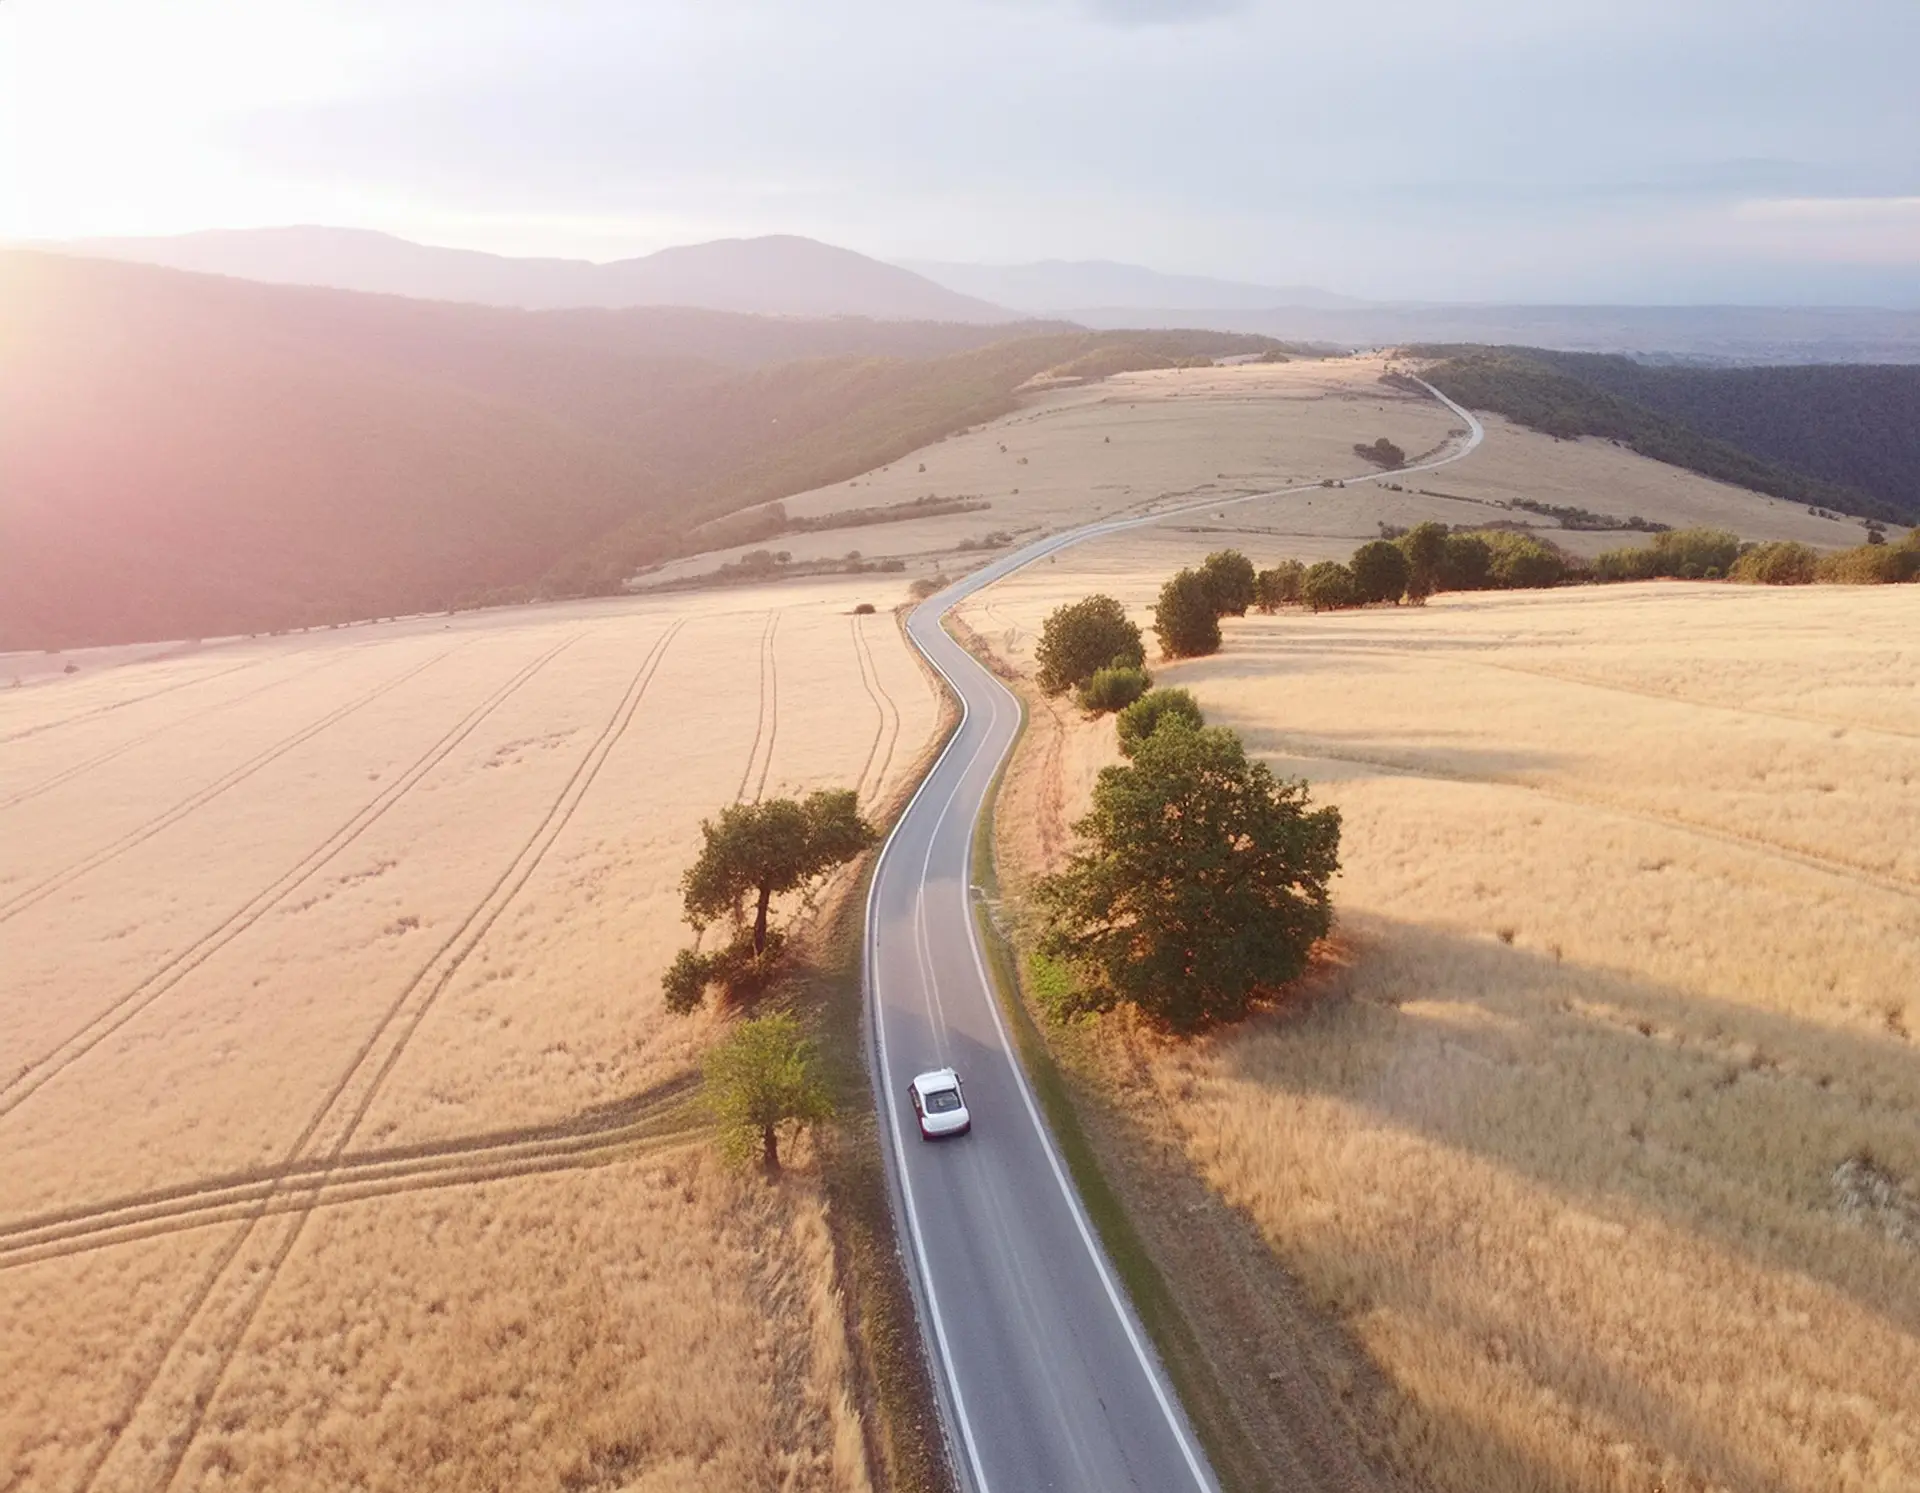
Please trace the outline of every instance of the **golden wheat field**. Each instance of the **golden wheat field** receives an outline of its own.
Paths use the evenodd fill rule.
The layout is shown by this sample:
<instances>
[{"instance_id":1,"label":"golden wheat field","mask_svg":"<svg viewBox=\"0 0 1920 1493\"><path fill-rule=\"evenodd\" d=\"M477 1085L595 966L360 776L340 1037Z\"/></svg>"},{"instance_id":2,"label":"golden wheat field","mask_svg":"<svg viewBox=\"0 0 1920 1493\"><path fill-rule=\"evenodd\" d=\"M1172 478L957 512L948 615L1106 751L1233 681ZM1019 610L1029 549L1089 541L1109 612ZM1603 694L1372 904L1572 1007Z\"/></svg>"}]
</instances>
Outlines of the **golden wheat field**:
<instances>
[{"instance_id":1,"label":"golden wheat field","mask_svg":"<svg viewBox=\"0 0 1920 1493\"><path fill-rule=\"evenodd\" d=\"M935 726L937 698L890 614L852 616L855 601L896 599L839 583L396 622L209 647L0 692L0 1449L0 1489L69 1490L426 1488L863 1489L868 1474L822 1200L803 1169L775 1189L725 1173L711 1160L692 1089L713 1021L664 1014L657 979L682 941L676 881L697 847L699 819L742 797L855 783L872 802L903 780Z\"/></svg>"},{"instance_id":2,"label":"golden wheat field","mask_svg":"<svg viewBox=\"0 0 1920 1493\"><path fill-rule=\"evenodd\" d=\"M1920 1487L1920 696L1920 588L1761 589L1659 583L1608 589L1445 597L1419 608L1229 620L1221 655L1158 669L1283 774L1305 776L1346 821L1336 943L1301 1005L1187 1047L1144 1040L1130 1050L1134 1100L1170 1122L1192 1167L1253 1224L1288 1271L1341 1318L1391 1390L1379 1411L1396 1459L1421 1485L1478 1493L1536 1490L1903 1490ZM1015 771L1050 773L1057 820L1073 817L1112 747L1110 722L1073 723L1063 746ZM1020 656L1055 595L1035 577L1007 581L981 631ZM1026 835L1027 868L1062 848Z\"/></svg>"}]
</instances>

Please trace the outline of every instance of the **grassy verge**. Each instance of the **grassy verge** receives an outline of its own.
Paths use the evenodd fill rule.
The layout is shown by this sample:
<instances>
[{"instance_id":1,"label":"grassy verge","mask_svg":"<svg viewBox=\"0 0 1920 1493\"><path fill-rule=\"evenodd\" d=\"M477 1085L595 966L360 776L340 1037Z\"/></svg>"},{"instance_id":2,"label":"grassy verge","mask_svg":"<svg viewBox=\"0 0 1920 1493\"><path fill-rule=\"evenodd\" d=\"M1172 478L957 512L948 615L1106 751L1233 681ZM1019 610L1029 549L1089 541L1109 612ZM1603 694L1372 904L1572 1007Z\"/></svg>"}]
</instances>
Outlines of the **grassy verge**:
<instances>
[{"instance_id":1,"label":"grassy verge","mask_svg":"<svg viewBox=\"0 0 1920 1493\"><path fill-rule=\"evenodd\" d=\"M973 874L986 896L974 906L984 954L1021 1061L1089 1217L1202 1442L1222 1487L1231 1490L1264 1488L1269 1484L1259 1449L1240 1426L1233 1401L1118 1192L1105 1173L1073 1100L1070 1083L1045 1035L1034 1020L1024 985L1016 937L991 915L1002 899L994 850L995 809L1005 773L1027 729L1028 713L1023 699L1020 732L993 781L974 831Z\"/></svg>"}]
</instances>

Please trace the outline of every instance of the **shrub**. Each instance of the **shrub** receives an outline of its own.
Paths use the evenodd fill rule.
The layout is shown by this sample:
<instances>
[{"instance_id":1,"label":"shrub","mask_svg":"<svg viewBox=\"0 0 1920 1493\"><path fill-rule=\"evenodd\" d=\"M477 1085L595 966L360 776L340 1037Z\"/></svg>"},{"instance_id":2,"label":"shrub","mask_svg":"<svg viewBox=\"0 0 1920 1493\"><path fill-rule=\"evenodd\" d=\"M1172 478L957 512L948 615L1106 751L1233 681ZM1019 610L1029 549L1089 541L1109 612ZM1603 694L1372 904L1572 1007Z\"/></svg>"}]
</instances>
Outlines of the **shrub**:
<instances>
[{"instance_id":1,"label":"shrub","mask_svg":"<svg viewBox=\"0 0 1920 1493\"><path fill-rule=\"evenodd\" d=\"M1644 548L1606 551L1594 563L1594 574L1605 580L1635 580L1657 578L1698 579L1725 577L1738 559L1742 545L1737 535L1725 530L1697 528L1660 533Z\"/></svg>"},{"instance_id":2,"label":"shrub","mask_svg":"<svg viewBox=\"0 0 1920 1493\"><path fill-rule=\"evenodd\" d=\"M1223 550L1209 555L1198 569L1205 581L1217 616L1243 616L1255 599L1255 572L1252 564L1245 555L1233 550Z\"/></svg>"},{"instance_id":3,"label":"shrub","mask_svg":"<svg viewBox=\"0 0 1920 1493\"><path fill-rule=\"evenodd\" d=\"M1217 652L1222 641L1211 589L1199 571L1188 569L1180 572L1163 585L1155 609L1154 629L1164 654L1170 658L1197 657Z\"/></svg>"},{"instance_id":4,"label":"shrub","mask_svg":"<svg viewBox=\"0 0 1920 1493\"><path fill-rule=\"evenodd\" d=\"M1530 589L1551 587L1565 579L1569 568L1565 556L1554 547L1534 536L1504 531L1490 531L1483 535L1490 557L1488 580L1492 586L1502 589Z\"/></svg>"},{"instance_id":5,"label":"shrub","mask_svg":"<svg viewBox=\"0 0 1920 1493\"><path fill-rule=\"evenodd\" d=\"M1354 553L1348 565L1358 600L1362 604L1391 601L1397 603L1406 592L1410 569L1406 556L1395 544L1384 540L1374 540L1360 546Z\"/></svg>"},{"instance_id":6,"label":"shrub","mask_svg":"<svg viewBox=\"0 0 1920 1493\"><path fill-rule=\"evenodd\" d=\"M1487 589L1491 583L1492 552L1485 535L1476 533L1447 534L1441 547L1437 589L1445 591L1475 591Z\"/></svg>"},{"instance_id":7,"label":"shrub","mask_svg":"<svg viewBox=\"0 0 1920 1493\"><path fill-rule=\"evenodd\" d=\"M1338 871L1339 811L1310 808L1305 783L1277 780L1264 764L1249 761L1239 737L1221 728L1158 730L1142 740L1131 762L1102 770L1095 785L1091 812L1073 827L1084 844L1061 872L1038 883L1037 899L1049 922L1039 952L1070 967L1077 987L1061 1002L1069 1011L1106 1009L1127 1002L1164 1027L1187 1031L1239 1017L1303 973L1311 948L1331 926L1329 879Z\"/></svg>"},{"instance_id":8,"label":"shrub","mask_svg":"<svg viewBox=\"0 0 1920 1493\"><path fill-rule=\"evenodd\" d=\"M1046 618L1036 650L1037 682L1047 694L1056 694L1087 684L1097 671L1116 665L1144 665L1145 655L1139 627L1126 617L1122 604L1110 596L1097 594L1058 608Z\"/></svg>"},{"instance_id":9,"label":"shrub","mask_svg":"<svg viewBox=\"0 0 1920 1493\"><path fill-rule=\"evenodd\" d=\"M1738 558L1729 572L1731 580L1750 584L1789 585L1809 584L1816 580L1820 555L1810 546L1790 541L1775 541L1754 546Z\"/></svg>"},{"instance_id":10,"label":"shrub","mask_svg":"<svg viewBox=\"0 0 1920 1493\"><path fill-rule=\"evenodd\" d=\"M856 605L853 610L854 615L871 615L875 614L876 609L873 603L863 602Z\"/></svg>"},{"instance_id":11,"label":"shrub","mask_svg":"<svg viewBox=\"0 0 1920 1493\"><path fill-rule=\"evenodd\" d=\"M1064 1021L1087 1012L1070 966L1057 958L1035 951L1029 954L1027 962L1027 988L1034 1001L1049 1018L1055 1021Z\"/></svg>"},{"instance_id":12,"label":"shrub","mask_svg":"<svg viewBox=\"0 0 1920 1493\"><path fill-rule=\"evenodd\" d=\"M1408 599L1419 604L1441 587L1441 580L1448 536L1448 531L1444 525L1431 520L1415 525L1396 541L1407 560L1408 572L1405 590Z\"/></svg>"},{"instance_id":13,"label":"shrub","mask_svg":"<svg viewBox=\"0 0 1920 1493\"><path fill-rule=\"evenodd\" d=\"M1308 568L1302 580L1302 599L1315 612L1353 607L1359 604L1358 593L1352 574L1345 565L1324 560Z\"/></svg>"},{"instance_id":14,"label":"shrub","mask_svg":"<svg viewBox=\"0 0 1920 1493\"><path fill-rule=\"evenodd\" d=\"M950 578L943 573L928 577L917 578L909 585L909 594L913 599L923 601L944 589L950 584Z\"/></svg>"},{"instance_id":15,"label":"shrub","mask_svg":"<svg viewBox=\"0 0 1920 1493\"><path fill-rule=\"evenodd\" d=\"M1301 584L1305 571L1304 565L1298 560L1287 560L1271 568L1257 572L1255 580L1255 604L1262 613L1270 614L1280 606L1298 603L1301 598Z\"/></svg>"},{"instance_id":16,"label":"shrub","mask_svg":"<svg viewBox=\"0 0 1920 1493\"><path fill-rule=\"evenodd\" d=\"M1869 544L1821 556L1817 568L1817 579L1822 582L1846 584L1898 584L1913 581L1920 575L1920 549L1903 542L1899 545Z\"/></svg>"},{"instance_id":17,"label":"shrub","mask_svg":"<svg viewBox=\"0 0 1920 1493\"><path fill-rule=\"evenodd\" d=\"M1115 721L1119 748L1123 755L1130 757L1134 755L1140 743L1165 724L1185 725L1198 730L1204 725L1204 716L1189 691L1177 688L1160 688L1151 690L1121 710Z\"/></svg>"},{"instance_id":18,"label":"shrub","mask_svg":"<svg viewBox=\"0 0 1920 1493\"><path fill-rule=\"evenodd\" d=\"M1355 454L1386 469L1397 470L1405 465L1406 455L1403 449L1385 437L1381 437L1371 444L1356 443L1353 448Z\"/></svg>"},{"instance_id":19,"label":"shrub","mask_svg":"<svg viewBox=\"0 0 1920 1493\"><path fill-rule=\"evenodd\" d=\"M1099 670L1077 691L1076 698L1081 708L1094 714L1104 714L1122 710L1142 698L1151 686L1151 675L1142 667L1121 663Z\"/></svg>"}]
</instances>

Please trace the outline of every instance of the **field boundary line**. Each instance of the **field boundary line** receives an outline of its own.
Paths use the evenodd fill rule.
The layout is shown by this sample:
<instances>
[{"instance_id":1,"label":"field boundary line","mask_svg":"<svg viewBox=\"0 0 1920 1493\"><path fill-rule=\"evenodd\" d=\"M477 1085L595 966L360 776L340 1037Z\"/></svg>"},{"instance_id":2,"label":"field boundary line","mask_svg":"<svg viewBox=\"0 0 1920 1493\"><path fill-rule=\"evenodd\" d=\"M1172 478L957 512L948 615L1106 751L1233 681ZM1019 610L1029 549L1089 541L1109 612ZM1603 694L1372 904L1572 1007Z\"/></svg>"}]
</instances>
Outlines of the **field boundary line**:
<instances>
[{"instance_id":1,"label":"field boundary line","mask_svg":"<svg viewBox=\"0 0 1920 1493\"><path fill-rule=\"evenodd\" d=\"M127 708L178 690L213 681L270 661L265 657L255 659L191 679L181 681L126 700L112 702L81 711L58 720L20 729L0 737L1 746Z\"/></svg>"},{"instance_id":2,"label":"field boundary line","mask_svg":"<svg viewBox=\"0 0 1920 1493\"><path fill-rule=\"evenodd\" d=\"M208 932L168 958L138 984L57 1045L0 1083L0 1119L160 998L231 941L240 936L354 842L423 780L499 706L585 633L574 634L521 668L504 684L472 710L391 783L295 865Z\"/></svg>"},{"instance_id":3,"label":"field boundary line","mask_svg":"<svg viewBox=\"0 0 1920 1493\"><path fill-rule=\"evenodd\" d=\"M324 1157L337 1161L433 1005L542 861L622 737L667 652L686 620L671 622L640 663L619 702L534 831L471 912L419 970L389 1007L286 1154L290 1162L305 1152L405 1007L443 958L446 963L412 1011ZM312 1212L298 1203L324 1192L330 1172L324 1169L298 1189L295 1205L279 1211L293 1219L278 1247L248 1287L237 1325L218 1346L210 1376L194 1391L184 1425L172 1429L159 1488L171 1488L236 1355ZM193 1308L139 1390L133 1406L143 1404L187 1334L199 1310L277 1197L271 1191L244 1219L235 1240L197 1294ZM86 1486L90 1486L134 1415L129 1412L88 1474Z\"/></svg>"},{"instance_id":4,"label":"field boundary line","mask_svg":"<svg viewBox=\"0 0 1920 1493\"><path fill-rule=\"evenodd\" d=\"M291 751L435 665L466 644L456 643L275 743L154 818L49 877L0 904L0 922L4 922L177 823Z\"/></svg>"}]
</instances>

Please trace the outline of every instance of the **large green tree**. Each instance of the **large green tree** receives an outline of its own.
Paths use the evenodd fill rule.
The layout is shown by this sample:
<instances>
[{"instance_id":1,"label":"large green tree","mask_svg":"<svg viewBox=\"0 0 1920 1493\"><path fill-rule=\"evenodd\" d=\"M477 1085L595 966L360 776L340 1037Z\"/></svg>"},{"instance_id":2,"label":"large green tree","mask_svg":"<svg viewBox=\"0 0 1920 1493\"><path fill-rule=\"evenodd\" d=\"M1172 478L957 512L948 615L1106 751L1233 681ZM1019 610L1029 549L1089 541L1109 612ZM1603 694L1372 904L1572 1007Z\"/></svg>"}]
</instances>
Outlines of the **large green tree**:
<instances>
[{"instance_id":1,"label":"large green tree","mask_svg":"<svg viewBox=\"0 0 1920 1493\"><path fill-rule=\"evenodd\" d=\"M1199 568L1218 616L1243 616L1256 599L1256 574L1251 561L1243 554L1234 550L1223 550L1208 555Z\"/></svg>"},{"instance_id":2,"label":"large green tree","mask_svg":"<svg viewBox=\"0 0 1920 1493\"><path fill-rule=\"evenodd\" d=\"M803 1127L829 1119L834 1110L826 1087L814 1068L814 1047L792 1014L779 1012L740 1022L707 1056L704 1067L706 1101L718 1125L722 1153L732 1162L745 1165L757 1151L767 1172L778 1173L780 1132Z\"/></svg>"},{"instance_id":3,"label":"large green tree","mask_svg":"<svg viewBox=\"0 0 1920 1493\"><path fill-rule=\"evenodd\" d=\"M1397 603L1406 592L1410 574L1410 566L1402 550L1389 541L1377 539L1359 546L1348 564L1358 598L1362 604L1391 601Z\"/></svg>"},{"instance_id":4,"label":"large green tree","mask_svg":"<svg viewBox=\"0 0 1920 1493\"><path fill-rule=\"evenodd\" d=\"M1119 600L1097 593L1055 609L1045 620L1036 649L1037 681L1046 693L1055 694L1086 685L1097 671L1111 667L1141 667L1146 657L1139 627L1128 618Z\"/></svg>"},{"instance_id":5,"label":"large green tree","mask_svg":"<svg viewBox=\"0 0 1920 1493\"><path fill-rule=\"evenodd\" d=\"M1270 614L1280 606L1299 602L1305 567L1299 560L1286 560L1273 567L1257 573L1255 583L1255 604L1262 613Z\"/></svg>"},{"instance_id":6,"label":"large green tree","mask_svg":"<svg viewBox=\"0 0 1920 1493\"><path fill-rule=\"evenodd\" d=\"M1315 612L1353 607L1359 604L1359 593L1350 570L1339 562L1323 561L1308 567L1302 581L1302 599Z\"/></svg>"},{"instance_id":7,"label":"large green tree","mask_svg":"<svg viewBox=\"0 0 1920 1493\"><path fill-rule=\"evenodd\" d=\"M1154 612L1154 630L1164 654L1170 658L1196 657L1218 652L1221 640L1218 615L1207 579L1198 571L1187 569L1181 571L1163 585Z\"/></svg>"},{"instance_id":8,"label":"large green tree","mask_svg":"<svg viewBox=\"0 0 1920 1493\"><path fill-rule=\"evenodd\" d=\"M1041 952L1073 969L1083 1010L1129 1003L1171 1029L1189 1031L1243 1016L1253 1003L1297 978L1332 920L1328 881L1337 872L1340 822L1336 808L1310 808L1305 783L1277 780L1265 765L1249 760L1237 735L1221 728L1155 730L1138 743L1130 763L1100 772L1091 812L1074 827L1085 843L1063 871L1042 881L1037 894L1048 921Z\"/></svg>"},{"instance_id":9,"label":"large green tree","mask_svg":"<svg viewBox=\"0 0 1920 1493\"><path fill-rule=\"evenodd\" d=\"M1408 576L1406 591L1408 599L1420 605L1439 588L1449 530L1446 526L1434 521L1425 521L1416 525L1400 538L1398 543L1408 562Z\"/></svg>"}]
</instances>

